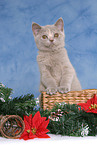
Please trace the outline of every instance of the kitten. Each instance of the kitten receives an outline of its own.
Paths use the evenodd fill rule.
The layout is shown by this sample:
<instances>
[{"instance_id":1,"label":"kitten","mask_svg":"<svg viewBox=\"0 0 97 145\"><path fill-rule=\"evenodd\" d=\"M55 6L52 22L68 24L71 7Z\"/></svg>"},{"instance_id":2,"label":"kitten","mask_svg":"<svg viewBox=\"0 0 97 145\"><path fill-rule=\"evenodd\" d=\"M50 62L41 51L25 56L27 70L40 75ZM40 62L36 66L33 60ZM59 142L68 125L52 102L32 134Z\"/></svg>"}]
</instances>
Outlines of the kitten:
<instances>
[{"instance_id":1,"label":"kitten","mask_svg":"<svg viewBox=\"0 0 97 145\"><path fill-rule=\"evenodd\" d=\"M49 94L51 94L51 95L57 92L58 91L62 93L65 93L69 91L76 91L81 90L81 86L79 81L76 75L76 73L68 57L68 55L66 50L64 47L65 43L64 40L65 36L64 31L64 25L62 17L61 19L60 17L54 25L51 25L41 26L36 23L32 23L32 29L35 41L38 49L39 49L38 53L37 60L39 66L40 72L40 92L45 91Z\"/></svg>"}]
</instances>

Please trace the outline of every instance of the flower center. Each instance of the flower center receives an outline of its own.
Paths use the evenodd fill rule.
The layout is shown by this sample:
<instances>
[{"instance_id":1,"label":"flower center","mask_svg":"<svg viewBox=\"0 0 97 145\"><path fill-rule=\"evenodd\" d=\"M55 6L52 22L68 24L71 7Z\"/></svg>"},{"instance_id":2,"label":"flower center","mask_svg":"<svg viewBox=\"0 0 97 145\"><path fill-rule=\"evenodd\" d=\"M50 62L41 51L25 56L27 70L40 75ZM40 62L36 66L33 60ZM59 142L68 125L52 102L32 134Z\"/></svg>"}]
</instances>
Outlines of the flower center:
<instances>
[{"instance_id":1,"label":"flower center","mask_svg":"<svg viewBox=\"0 0 97 145\"><path fill-rule=\"evenodd\" d=\"M92 105L88 108L91 109L97 109L97 104L90 104Z\"/></svg>"},{"instance_id":2,"label":"flower center","mask_svg":"<svg viewBox=\"0 0 97 145\"><path fill-rule=\"evenodd\" d=\"M33 128L32 129L33 136L36 132L36 128L35 127Z\"/></svg>"},{"instance_id":3,"label":"flower center","mask_svg":"<svg viewBox=\"0 0 97 145\"><path fill-rule=\"evenodd\" d=\"M32 130L27 130L27 133L30 133L30 131L33 133L33 136L36 132L36 128L35 127L33 128L30 129Z\"/></svg>"},{"instance_id":4,"label":"flower center","mask_svg":"<svg viewBox=\"0 0 97 145\"><path fill-rule=\"evenodd\" d=\"M27 133L30 133L30 130L27 130Z\"/></svg>"}]
</instances>

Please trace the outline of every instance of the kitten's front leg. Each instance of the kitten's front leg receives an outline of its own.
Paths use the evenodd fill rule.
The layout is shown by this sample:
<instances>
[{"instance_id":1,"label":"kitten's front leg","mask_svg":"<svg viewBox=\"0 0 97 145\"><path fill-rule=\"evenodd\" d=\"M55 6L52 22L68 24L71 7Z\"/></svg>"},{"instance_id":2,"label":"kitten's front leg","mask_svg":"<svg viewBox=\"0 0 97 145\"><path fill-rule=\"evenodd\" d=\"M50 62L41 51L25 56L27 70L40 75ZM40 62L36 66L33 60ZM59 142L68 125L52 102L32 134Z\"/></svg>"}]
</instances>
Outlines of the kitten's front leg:
<instances>
[{"instance_id":1,"label":"kitten's front leg","mask_svg":"<svg viewBox=\"0 0 97 145\"><path fill-rule=\"evenodd\" d=\"M42 70L41 81L44 86L45 86L45 91L48 93L46 94L50 94L51 95L56 93L57 92L57 88L55 79L53 78L48 70L46 70L46 67L43 72L43 68Z\"/></svg>"},{"instance_id":2,"label":"kitten's front leg","mask_svg":"<svg viewBox=\"0 0 97 145\"><path fill-rule=\"evenodd\" d=\"M60 86L58 87L58 91L61 93L66 93L70 91L71 90L71 86L73 78L75 73L73 68L66 67L65 66L63 70L65 71L62 73L61 83L60 81Z\"/></svg>"}]
</instances>

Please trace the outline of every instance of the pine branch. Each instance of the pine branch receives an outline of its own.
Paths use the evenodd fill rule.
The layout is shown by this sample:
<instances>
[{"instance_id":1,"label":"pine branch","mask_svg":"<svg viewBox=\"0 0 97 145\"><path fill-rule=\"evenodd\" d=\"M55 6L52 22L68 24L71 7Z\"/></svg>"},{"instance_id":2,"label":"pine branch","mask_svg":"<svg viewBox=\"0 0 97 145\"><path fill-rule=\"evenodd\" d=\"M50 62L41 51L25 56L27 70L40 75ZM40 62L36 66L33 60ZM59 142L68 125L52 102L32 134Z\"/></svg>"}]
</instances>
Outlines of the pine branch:
<instances>
[{"instance_id":1,"label":"pine branch","mask_svg":"<svg viewBox=\"0 0 97 145\"><path fill-rule=\"evenodd\" d=\"M82 110L80 110L78 105L74 105L73 103L73 105L67 104L62 105L56 104L56 105L52 110L53 114L55 118L51 118L50 122L48 126L48 128L50 131L50 133L57 134L72 136L83 136L83 134L93 135L93 136L97 134L97 115L91 113L87 113ZM60 118L57 120L56 122L56 118ZM59 109L59 113L58 111Z\"/></svg>"},{"instance_id":2,"label":"pine branch","mask_svg":"<svg viewBox=\"0 0 97 145\"><path fill-rule=\"evenodd\" d=\"M34 100L34 95L32 94L30 95L28 94L23 96L17 97L9 101L5 102L1 102L0 105L0 114L7 115L5 114L10 115L8 114L13 115L13 114L16 115L21 115L19 116L23 117L23 115L28 115L30 112L30 115L36 105L35 98Z\"/></svg>"}]
</instances>

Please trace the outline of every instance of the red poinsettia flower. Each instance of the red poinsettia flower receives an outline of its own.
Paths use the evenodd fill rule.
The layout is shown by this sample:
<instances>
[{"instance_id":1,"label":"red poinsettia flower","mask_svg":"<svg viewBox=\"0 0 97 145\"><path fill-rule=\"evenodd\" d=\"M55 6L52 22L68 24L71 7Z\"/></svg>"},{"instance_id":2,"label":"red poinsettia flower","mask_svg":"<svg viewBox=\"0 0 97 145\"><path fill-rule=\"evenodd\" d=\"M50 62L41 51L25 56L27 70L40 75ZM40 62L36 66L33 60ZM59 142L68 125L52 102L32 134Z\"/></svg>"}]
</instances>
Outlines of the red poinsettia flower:
<instances>
[{"instance_id":1,"label":"red poinsettia flower","mask_svg":"<svg viewBox=\"0 0 97 145\"><path fill-rule=\"evenodd\" d=\"M94 97L88 100L87 103L80 103L77 105L81 106L81 109L87 111L85 112L97 113L97 98L95 93L94 96Z\"/></svg>"},{"instance_id":2,"label":"red poinsettia flower","mask_svg":"<svg viewBox=\"0 0 97 145\"><path fill-rule=\"evenodd\" d=\"M46 120L46 117L41 117L39 110L34 116L32 119L32 114L29 116L24 116L25 129L23 133L20 138L21 140L23 138L25 140L37 138L50 138L46 133L50 131L47 129L46 129L48 125L49 121L49 120L50 119Z\"/></svg>"}]
</instances>

